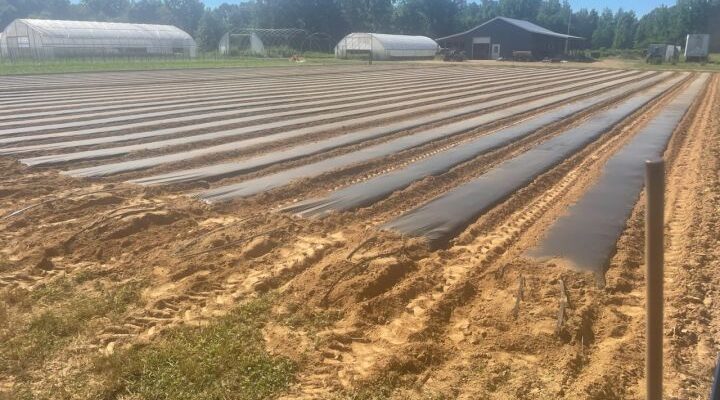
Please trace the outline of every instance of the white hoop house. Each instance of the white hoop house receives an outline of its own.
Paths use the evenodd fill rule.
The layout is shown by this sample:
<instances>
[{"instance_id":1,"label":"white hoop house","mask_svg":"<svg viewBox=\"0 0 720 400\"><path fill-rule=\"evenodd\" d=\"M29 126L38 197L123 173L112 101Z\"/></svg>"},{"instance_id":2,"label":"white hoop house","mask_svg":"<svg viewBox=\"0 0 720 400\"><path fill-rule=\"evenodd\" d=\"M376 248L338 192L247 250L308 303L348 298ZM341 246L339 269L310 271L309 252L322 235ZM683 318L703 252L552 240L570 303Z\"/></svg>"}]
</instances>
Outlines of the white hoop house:
<instances>
[{"instance_id":1,"label":"white hoop house","mask_svg":"<svg viewBox=\"0 0 720 400\"><path fill-rule=\"evenodd\" d=\"M16 19L4 30L0 43L3 57L20 58L90 57L105 56L175 56L194 57L196 53L196 43L190 35L175 26L100 22L21 19Z\"/></svg>"},{"instance_id":2,"label":"white hoop house","mask_svg":"<svg viewBox=\"0 0 720 400\"><path fill-rule=\"evenodd\" d=\"M351 33L339 41L335 48L335 53L337 58L347 58L355 54L367 54L371 53L374 60L430 59L434 58L439 48L437 43L433 40L424 36L393 35L389 34L363 33Z\"/></svg>"},{"instance_id":3,"label":"white hoop house","mask_svg":"<svg viewBox=\"0 0 720 400\"><path fill-rule=\"evenodd\" d=\"M264 43L255 32L246 33L232 34L228 32L220 40L218 49L221 55L230 55L233 50L249 52L258 55L265 55L265 50Z\"/></svg>"}]
</instances>

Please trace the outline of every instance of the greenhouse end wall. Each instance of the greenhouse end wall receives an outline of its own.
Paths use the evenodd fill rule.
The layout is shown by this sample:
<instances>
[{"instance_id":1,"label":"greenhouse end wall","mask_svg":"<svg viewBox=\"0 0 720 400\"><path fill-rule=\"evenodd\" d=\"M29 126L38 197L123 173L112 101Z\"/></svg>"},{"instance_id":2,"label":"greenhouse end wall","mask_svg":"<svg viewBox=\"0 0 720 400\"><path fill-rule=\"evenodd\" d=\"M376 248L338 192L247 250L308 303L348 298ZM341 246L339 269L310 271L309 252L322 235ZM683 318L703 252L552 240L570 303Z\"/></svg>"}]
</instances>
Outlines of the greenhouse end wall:
<instances>
[{"instance_id":1,"label":"greenhouse end wall","mask_svg":"<svg viewBox=\"0 0 720 400\"><path fill-rule=\"evenodd\" d=\"M0 55L5 59L42 59L84 57L184 57L188 58L196 56L196 44L190 35L176 27L163 25L131 24L75 21L32 20L20 19L12 22L3 32L0 38Z\"/></svg>"}]
</instances>

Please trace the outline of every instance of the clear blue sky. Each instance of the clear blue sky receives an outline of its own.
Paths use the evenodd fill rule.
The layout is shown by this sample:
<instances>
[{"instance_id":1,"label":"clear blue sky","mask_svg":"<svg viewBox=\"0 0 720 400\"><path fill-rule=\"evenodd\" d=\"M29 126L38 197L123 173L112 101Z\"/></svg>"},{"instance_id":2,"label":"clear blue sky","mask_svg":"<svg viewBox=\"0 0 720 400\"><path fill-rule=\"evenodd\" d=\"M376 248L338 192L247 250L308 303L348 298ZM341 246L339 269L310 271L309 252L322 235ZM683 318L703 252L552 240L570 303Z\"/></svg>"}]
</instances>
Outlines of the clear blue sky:
<instances>
[{"instance_id":1,"label":"clear blue sky","mask_svg":"<svg viewBox=\"0 0 720 400\"><path fill-rule=\"evenodd\" d=\"M594 8L600 10L607 7L615 11L619 8L622 8L627 11L632 9L639 17L649 12L656 7L663 5L670 6L675 4L676 0L634 0L630 1L618 0L569 0L574 11L582 8L586 8L590 9Z\"/></svg>"},{"instance_id":2,"label":"clear blue sky","mask_svg":"<svg viewBox=\"0 0 720 400\"><path fill-rule=\"evenodd\" d=\"M575 11L581 8L596 9L601 10L605 7L608 7L614 11L621 7L625 10L634 10L638 16L642 16L656 7L664 4L669 6L675 4L675 0L633 0L629 1L625 0L570 0L570 4ZM224 3L240 3L244 0L202 0L207 6L214 7Z\"/></svg>"}]
</instances>

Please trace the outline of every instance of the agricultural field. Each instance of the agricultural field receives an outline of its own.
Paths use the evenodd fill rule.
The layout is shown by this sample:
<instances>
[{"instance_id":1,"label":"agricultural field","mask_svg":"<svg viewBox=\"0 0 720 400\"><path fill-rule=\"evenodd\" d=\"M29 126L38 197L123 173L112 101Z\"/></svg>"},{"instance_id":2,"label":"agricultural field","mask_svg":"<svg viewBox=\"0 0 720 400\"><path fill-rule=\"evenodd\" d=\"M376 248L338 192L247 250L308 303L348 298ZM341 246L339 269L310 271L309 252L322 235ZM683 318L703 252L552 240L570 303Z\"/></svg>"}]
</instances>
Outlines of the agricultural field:
<instances>
[{"instance_id":1,"label":"agricultural field","mask_svg":"<svg viewBox=\"0 0 720 400\"><path fill-rule=\"evenodd\" d=\"M664 156L667 161L665 375L668 398L707 398L720 342L720 249L717 229L720 206L720 75L706 72L504 66L385 63L378 65L331 65L290 68L113 72L0 77L0 398L241 399L440 399L444 398L611 399L644 398L644 161Z\"/></svg>"}]
</instances>

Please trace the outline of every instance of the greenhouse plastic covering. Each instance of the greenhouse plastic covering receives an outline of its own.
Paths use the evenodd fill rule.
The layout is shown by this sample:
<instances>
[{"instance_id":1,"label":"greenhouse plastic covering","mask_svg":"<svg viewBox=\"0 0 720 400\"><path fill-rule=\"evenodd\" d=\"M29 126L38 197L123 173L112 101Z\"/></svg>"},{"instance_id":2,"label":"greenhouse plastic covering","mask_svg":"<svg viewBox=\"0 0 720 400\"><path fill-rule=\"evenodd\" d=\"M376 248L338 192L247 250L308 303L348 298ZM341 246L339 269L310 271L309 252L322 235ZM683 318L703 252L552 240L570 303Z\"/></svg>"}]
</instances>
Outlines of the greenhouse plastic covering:
<instances>
[{"instance_id":1,"label":"greenhouse plastic covering","mask_svg":"<svg viewBox=\"0 0 720 400\"><path fill-rule=\"evenodd\" d=\"M125 43L129 41L151 41L161 39L192 40L189 34L174 26L164 25L138 24L83 21L64 21L50 20L22 19L21 21L41 32L47 43L54 43L60 39L67 40L79 39L86 40L97 40L104 44L113 41L121 41Z\"/></svg>"},{"instance_id":2,"label":"greenhouse plastic covering","mask_svg":"<svg viewBox=\"0 0 720 400\"><path fill-rule=\"evenodd\" d=\"M2 48L4 56L17 57L34 56L45 57L68 56L113 55L182 54L194 57L196 50L196 43L189 34L174 26L164 25L79 21L44 20L34 19L19 19L12 22L3 32Z\"/></svg>"},{"instance_id":3,"label":"greenhouse plastic covering","mask_svg":"<svg viewBox=\"0 0 720 400\"><path fill-rule=\"evenodd\" d=\"M344 57L350 52L365 51L365 52L372 51L373 57L377 59L383 59L402 58L406 57L413 58L423 58L434 57L439 48L438 44L433 39L423 36L395 35L388 34L366 33L351 33L339 41L335 50L337 56Z\"/></svg>"}]
</instances>

